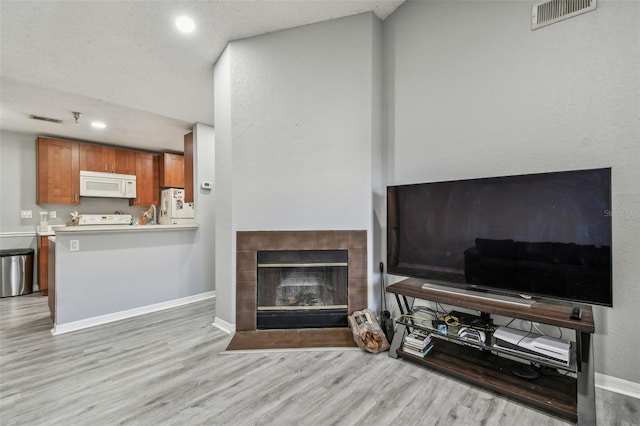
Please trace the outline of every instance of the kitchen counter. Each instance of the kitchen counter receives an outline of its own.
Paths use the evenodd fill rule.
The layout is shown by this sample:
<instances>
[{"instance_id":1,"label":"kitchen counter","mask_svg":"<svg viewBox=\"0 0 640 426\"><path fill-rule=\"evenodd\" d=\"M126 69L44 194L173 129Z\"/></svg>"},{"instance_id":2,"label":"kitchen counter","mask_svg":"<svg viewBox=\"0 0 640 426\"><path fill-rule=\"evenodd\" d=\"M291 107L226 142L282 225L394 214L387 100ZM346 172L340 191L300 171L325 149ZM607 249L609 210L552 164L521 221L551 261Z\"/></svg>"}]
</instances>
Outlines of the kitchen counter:
<instances>
[{"instance_id":1,"label":"kitchen counter","mask_svg":"<svg viewBox=\"0 0 640 426\"><path fill-rule=\"evenodd\" d=\"M55 225L51 226L50 224L47 231L41 231L37 226L37 228L36 232L38 236L54 236L55 234L56 229L58 229L65 226L61 225Z\"/></svg>"},{"instance_id":2,"label":"kitchen counter","mask_svg":"<svg viewBox=\"0 0 640 426\"><path fill-rule=\"evenodd\" d=\"M63 227L55 227L55 233L56 235L68 233L71 234L93 233L100 232L137 232L160 231L172 231L179 230L198 229L198 224L186 224L166 225L150 224L148 225L95 225Z\"/></svg>"},{"instance_id":3,"label":"kitchen counter","mask_svg":"<svg viewBox=\"0 0 640 426\"><path fill-rule=\"evenodd\" d=\"M60 334L125 318L192 301L203 295L210 297L210 284L198 266L211 259L203 259L204 254L194 249L194 243L202 238L197 224L183 225L90 225L71 227L60 227L55 229L55 250L50 281L54 283L55 290L49 293L54 320L53 334Z\"/></svg>"}]
</instances>

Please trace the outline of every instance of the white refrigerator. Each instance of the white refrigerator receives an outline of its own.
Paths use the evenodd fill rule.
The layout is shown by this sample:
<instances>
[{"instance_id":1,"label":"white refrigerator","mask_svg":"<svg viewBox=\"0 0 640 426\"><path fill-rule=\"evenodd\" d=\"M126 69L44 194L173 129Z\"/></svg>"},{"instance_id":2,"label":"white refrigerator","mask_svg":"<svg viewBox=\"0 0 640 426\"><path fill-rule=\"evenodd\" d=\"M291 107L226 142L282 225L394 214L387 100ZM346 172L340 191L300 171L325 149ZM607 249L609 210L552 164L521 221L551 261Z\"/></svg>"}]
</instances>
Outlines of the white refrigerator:
<instances>
[{"instance_id":1,"label":"white refrigerator","mask_svg":"<svg viewBox=\"0 0 640 426\"><path fill-rule=\"evenodd\" d=\"M176 188L169 188L161 191L161 197L159 217L159 223L164 225L171 224L195 224L194 211L194 202L185 202L185 194L184 189Z\"/></svg>"}]
</instances>

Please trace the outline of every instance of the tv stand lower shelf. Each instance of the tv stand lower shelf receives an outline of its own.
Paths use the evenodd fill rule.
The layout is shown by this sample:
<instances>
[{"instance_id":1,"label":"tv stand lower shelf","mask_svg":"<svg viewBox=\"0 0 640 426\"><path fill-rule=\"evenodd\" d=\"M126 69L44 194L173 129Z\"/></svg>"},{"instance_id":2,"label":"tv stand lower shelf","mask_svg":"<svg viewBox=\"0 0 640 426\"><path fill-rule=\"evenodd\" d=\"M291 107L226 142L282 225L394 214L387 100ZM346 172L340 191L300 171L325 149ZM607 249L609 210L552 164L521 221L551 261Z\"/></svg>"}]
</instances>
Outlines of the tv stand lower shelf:
<instances>
[{"instance_id":1,"label":"tv stand lower shelf","mask_svg":"<svg viewBox=\"0 0 640 426\"><path fill-rule=\"evenodd\" d=\"M434 350L424 359L397 349L397 355L411 361L492 391L546 411L554 413L561 417L576 421L576 402L577 383L576 379L568 376L541 376L534 381L526 381L512 374L511 367L514 361L494 355L485 350L480 355L477 349L467 347L434 339Z\"/></svg>"},{"instance_id":2,"label":"tv stand lower shelf","mask_svg":"<svg viewBox=\"0 0 640 426\"><path fill-rule=\"evenodd\" d=\"M433 350L424 358L402 350L402 340L411 328L421 328L399 320L389 354L393 358L399 357L531 406L582 425L595 424L595 390L593 380L593 357L591 341L593 330L593 316L590 308L584 308L582 321L570 320L571 307L538 302L531 307L515 307L510 304L492 300L480 301L476 298L453 294L448 295L423 289L421 280L410 279L388 286L387 291L395 294L402 314L411 313L412 304L408 304L407 297L431 301L492 313L569 328L576 331L575 354L575 362L565 370L576 374L563 374L541 375L534 380L528 380L514 375L510 369L515 362L527 362L526 355L520 361L517 357L499 356L490 346L470 345L453 342L449 339L432 338Z\"/></svg>"}]
</instances>

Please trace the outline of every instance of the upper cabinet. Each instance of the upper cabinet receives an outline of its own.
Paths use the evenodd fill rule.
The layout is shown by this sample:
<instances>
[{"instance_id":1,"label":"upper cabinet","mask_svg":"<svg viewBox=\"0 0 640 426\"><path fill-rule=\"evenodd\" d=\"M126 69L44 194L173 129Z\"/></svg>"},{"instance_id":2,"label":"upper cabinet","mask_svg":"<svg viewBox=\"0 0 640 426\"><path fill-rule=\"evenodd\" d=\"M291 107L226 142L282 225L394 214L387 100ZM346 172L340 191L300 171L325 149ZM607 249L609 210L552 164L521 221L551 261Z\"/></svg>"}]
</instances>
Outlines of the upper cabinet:
<instances>
[{"instance_id":1,"label":"upper cabinet","mask_svg":"<svg viewBox=\"0 0 640 426\"><path fill-rule=\"evenodd\" d=\"M136 191L137 197L130 200L130 205L140 205L144 206L155 205L159 205L159 162L159 155L155 154L140 152L135 152L136 178Z\"/></svg>"},{"instance_id":2,"label":"upper cabinet","mask_svg":"<svg viewBox=\"0 0 640 426\"><path fill-rule=\"evenodd\" d=\"M37 138L37 182L36 195L38 204L79 204L79 164L80 154L79 143L68 141L46 138Z\"/></svg>"},{"instance_id":3,"label":"upper cabinet","mask_svg":"<svg viewBox=\"0 0 640 426\"><path fill-rule=\"evenodd\" d=\"M135 175L135 152L130 150L121 149L100 145L84 144L80 144L80 170L94 171L101 172Z\"/></svg>"},{"instance_id":4,"label":"upper cabinet","mask_svg":"<svg viewBox=\"0 0 640 426\"><path fill-rule=\"evenodd\" d=\"M184 170L184 155L164 153L160 155L159 162L159 186L169 188L184 188L185 181Z\"/></svg>"},{"instance_id":5,"label":"upper cabinet","mask_svg":"<svg viewBox=\"0 0 640 426\"><path fill-rule=\"evenodd\" d=\"M80 204L80 170L135 175L137 198L130 200L130 205L148 206L152 204L159 205L159 187L170 187L183 188L185 180L183 155L173 154L160 154L116 148L108 146L84 143L40 137L37 141L37 204Z\"/></svg>"},{"instance_id":6,"label":"upper cabinet","mask_svg":"<svg viewBox=\"0 0 640 426\"><path fill-rule=\"evenodd\" d=\"M193 169L193 131L184 136L184 180L185 198L185 202L194 202L194 192Z\"/></svg>"},{"instance_id":7,"label":"upper cabinet","mask_svg":"<svg viewBox=\"0 0 640 426\"><path fill-rule=\"evenodd\" d=\"M135 175L136 170L135 157L135 151L113 148L113 169L115 173L124 174Z\"/></svg>"}]
</instances>

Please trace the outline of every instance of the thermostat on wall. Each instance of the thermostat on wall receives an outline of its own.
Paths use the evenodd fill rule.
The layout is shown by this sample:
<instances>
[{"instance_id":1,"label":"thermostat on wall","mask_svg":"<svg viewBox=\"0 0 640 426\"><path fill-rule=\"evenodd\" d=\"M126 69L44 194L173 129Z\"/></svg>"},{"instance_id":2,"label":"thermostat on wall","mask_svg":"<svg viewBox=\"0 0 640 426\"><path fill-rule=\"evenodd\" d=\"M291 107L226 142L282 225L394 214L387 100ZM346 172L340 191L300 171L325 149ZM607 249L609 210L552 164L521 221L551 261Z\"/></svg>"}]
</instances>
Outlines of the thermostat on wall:
<instances>
[{"instance_id":1,"label":"thermostat on wall","mask_svg":"<svg viewBox=\"0 0 640 426\"><path fill-rule=\"evenodd\" d=\"M201 183L201 188L205 190L211 190L213 188L213 184L210 182L205 181Z\"/></svg>"}]
</instances>

